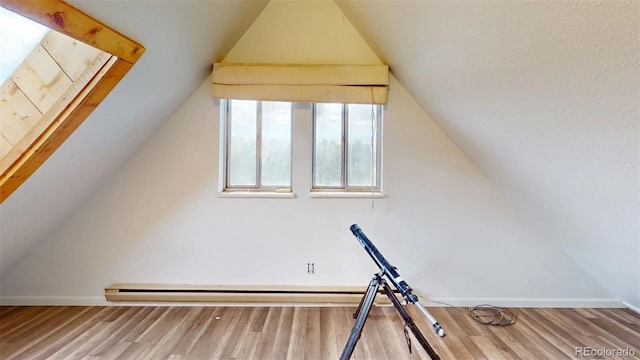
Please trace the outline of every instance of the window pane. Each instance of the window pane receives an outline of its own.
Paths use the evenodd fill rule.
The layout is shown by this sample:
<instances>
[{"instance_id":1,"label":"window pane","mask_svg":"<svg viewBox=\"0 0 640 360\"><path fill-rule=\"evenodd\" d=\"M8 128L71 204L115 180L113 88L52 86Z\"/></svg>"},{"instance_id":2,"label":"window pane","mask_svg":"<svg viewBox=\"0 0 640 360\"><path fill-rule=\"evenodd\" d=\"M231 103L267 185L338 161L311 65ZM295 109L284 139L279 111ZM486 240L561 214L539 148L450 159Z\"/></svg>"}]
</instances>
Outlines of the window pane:
<instances>
[{"instance_id":1,"label":"window pane","mask_svg":"<svg viewBox=\"0 0 640 360\"><path fill-rule=\"evenodd\" d=\"M231 100L230 102L229 125L230 132L228 162L228 176L229 186L245 186L256 185L256 157L257 105L257 101Z\"/></svg>"},{"instance_id":2,"label":"window pane","mask_svg":"<svg viewBox=\"0 0 640 360\"><path fill-rule=\"evenodd\" d=\"M291 187L291 103L287 102L265 102L262 102L262 123L261 174L263 186L276 186Z\"/></svg>"},{"instance_id":3,"label":"window pane","mask_svg":"<svg viewBox=\"0 0 640 360\"><path fill-rule=\"evenodd\" d=\"M4 83L12 74L40 42L50 29L2 7L0 7L0 51L2 55L0 58L0 83Z\"/></svg>"},{"instance_id":4,"label":"window pane","mask_svg":"<svg viewBox=\"0 0 640 360\"><path fill-rule=\"evenodd\" d=\"M316 104L315 121L314 160L314 185L320 187L338 187L342 185L341 175L342 167L342 104Z\"/></svg>"},{"instance_id":5,"label":"window pane","mask_svg":"<svg viewBox=\"0 0 640 360\"><path fill-rule=\"evenodd\" d=\"M377 176L376 172L377 156L376 141L377 133L377 111L375 105L350 104L348 107L348 138L347 155L348 163L347 186L377 186Z\"/></svg>"}]
</instances>

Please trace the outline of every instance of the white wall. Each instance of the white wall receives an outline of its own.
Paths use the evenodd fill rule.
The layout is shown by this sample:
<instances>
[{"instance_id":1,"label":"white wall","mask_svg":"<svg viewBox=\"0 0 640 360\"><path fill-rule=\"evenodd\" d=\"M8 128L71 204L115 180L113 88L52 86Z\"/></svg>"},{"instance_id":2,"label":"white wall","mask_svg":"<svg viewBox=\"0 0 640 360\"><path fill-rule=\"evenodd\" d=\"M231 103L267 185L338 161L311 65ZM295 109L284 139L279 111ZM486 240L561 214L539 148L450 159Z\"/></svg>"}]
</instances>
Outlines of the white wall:
<instances>
[{"instance_id":1,"label":"white wall","mask_svg":"<svg viewBox=\"0 0 640 360\"><path fill-rule=\"evenodd\" d=\"M210 83L207 79L170 120L94 197L1 280L4 302L46 302L59 297L70 303L93 302L102 295L103 287L115 282L214 284L280 284L365 285L376 268L347 228L357 222L386 256L421 294L457 301L491 299L549 304L547 297L559 302L611 297L556 247L529 230L492 185L415 103L393 77L384 123L384 190L388 198L375 200L373 209L370 199L309 199L309 142L311 119L294 123L294 199L255 199L221 198L217 197L219 116L219 104L210 98ZM308 276L305 265L309 260L316 263L316 273Z\"/></svg>"},{"instance_id":2,"label":"white wall","mask_svg":"<svg viewBox=\"0 0 640 360\"><path fill-rule=\"evenodd\" d=\"M493 185L422 110L393 76L384 120L384 192L389 196L371 203L371 199L321 199L308 197L310 178L310 119L294 122L294 199L243 199L218 197L219 106L210 96L210 80L205 81L160 130L93 197L55 231L38 240L39 246L2 276L1 290L4 302L77 303L100 301L103 287L115 282L214 284L282 284L365 285L376 268L347 229L358 222L389 260L401 269L401 273L421 294L461 304L487 302L515 305L612 305L610 294L584 272L554 244L528 226ZM375 63L379 61L332 1L271 2L224 61L251 62L273 61L309 62L315 59L346 63ZM308 276L305 263L315 261L317 273ZM299 52L296 44L315 43ZM309 113L299 104L295 114ZM275 46L256 46L268 42ZM318 38L323 32L331 37ZM342 48L358 51L335 51Z\"/></svg>"},{"instance_id":3,"label":"white wall","mask_svg":"<svg viewBox=\"0 0 640 360\"><path fill-rule=\"evenodd\" d=\"M341 11L333 0L271 0L241 38L224 58L223 62L236 63L256 63L271 64L275 63L296 64L382 64L379 59Z\"/></svg>"},{"instance_id":4,"label":"white wall","mask_svg":"<svg viewBox=\"0 0 640 360\"><path fill-rule=\"evenodd\" d=\"M522 214L546 237L557 243L591 275L618 297L640 309L640 174L640 108L637 103L640 92L640 46L640 2L636 1L404 1L367 2L340 0L339 5L377 54L387 63L417 101Z\"/></svg>"},{"instance_id":5,"label":"white wall","mask_svg":"<svg viewBox=\"0 0 640 360\"><path fill-rule=\"evenodd\" d=\"M7 271L34 248L38 246L40 241L72 214L84 203L164 124L210 73L212 59L222 59L254 21L266 4L265 0L229 1L157 1L150 7L148 1L79 0L70 2L81 10L142 44L146 49L145 53L120 83L81 125L30 178L0 205L0 276Z\"/></svg>"}]
</instances>

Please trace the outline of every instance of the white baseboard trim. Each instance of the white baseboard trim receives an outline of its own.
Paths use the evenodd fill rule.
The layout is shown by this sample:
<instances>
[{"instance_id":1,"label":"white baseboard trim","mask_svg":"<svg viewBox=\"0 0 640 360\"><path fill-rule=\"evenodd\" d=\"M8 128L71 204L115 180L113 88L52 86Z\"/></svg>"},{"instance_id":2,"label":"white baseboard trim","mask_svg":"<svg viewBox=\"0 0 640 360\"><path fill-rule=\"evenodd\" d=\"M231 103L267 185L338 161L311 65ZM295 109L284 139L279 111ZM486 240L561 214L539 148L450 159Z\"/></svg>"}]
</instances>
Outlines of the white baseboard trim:
<instances>
[{"instance_id":1,"label":"white baseboard trim","mask_svg":"<svg viewBox=\"0 0 640 360\"><path fill-rule=\"evenodd\" d=\"M626 306L617 298L426 298L420 297L420 301L423 305L433 307L439 307L448 306L443 303L452 305L456 307L470 307L483 304L488 304L501 307L522 308L617 308L622 308Z\"/></svg>"},{"instance_id":2,"label":"white baseboard trim","mask_svg":"<svg viewBox=\"0 0 640 360\"><path fill-rule=\"evenodd\" d=\"M103 296L0 296L0 305L3 306L106 306L110 305Z\"/></svg>"},{"instance_id":3,"label":"white baseboard trim","mask_svg":"<svg viewBox=\"0 0 640 360\"><path fill-rule=\"evenodd\" d=\"M640 308L634 306L628 303L623 301L622 303L628 308L637 313L640 314Z\"/></svg>"},{"instance_id":4,"label":"white baseboard trim","mask_svg":"<svg viewBox=\"0 0 640 360\"><path fill-rule=\"evenodd\" d=\"M548 308L622 308L627 307L640 314L640 309L623 302L616 298L445 298L428 298L420 297L420 301L424 306L433 307L444 307L444 303L459 307L469 307L482 304L489 304L502 307L520 307L529 308L533 307ZM281 306L286 304L216 303L129 303L125 302L119 303L107 302L104 296L0 296L0 306L133 306L143 306L147 305L160 306L249 306ZM288 304L296 306L305 306L302 304Z\"/></svg>"}]
</instances>

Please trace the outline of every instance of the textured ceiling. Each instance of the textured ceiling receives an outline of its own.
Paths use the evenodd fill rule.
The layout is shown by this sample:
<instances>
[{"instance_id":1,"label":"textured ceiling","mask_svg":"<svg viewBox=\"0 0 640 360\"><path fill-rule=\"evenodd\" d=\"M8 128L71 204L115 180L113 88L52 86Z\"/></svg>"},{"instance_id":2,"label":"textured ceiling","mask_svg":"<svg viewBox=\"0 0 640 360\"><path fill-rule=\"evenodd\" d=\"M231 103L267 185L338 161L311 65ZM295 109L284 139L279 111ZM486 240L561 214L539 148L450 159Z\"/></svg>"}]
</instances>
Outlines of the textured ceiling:
<instances>
[{"instance_id":1,"label":"textured ceiling","mask_svg":"<svg viewBox=\"0 0 640 360\"><path fill-rule=\"evenodd\" d=\"M343 1L336 1L350 21L421 106L550 241L556 241L590 273L617 296L640 306L640 261L638 197L638 95L640 91L638 70L639 2L614 0L605 2L565 1L561 2ZM222 58L259 14L267 2L227 1L71 1L74 5L146 46L147 52L116 89L55 154L1 206L1 234L0 271L4 271L73 212L158 129L207 76L212 62Z\"/></svg>"},{"instance_id":2,"label":"textured ceiling","mask_svg":"<svg viewBox=\"0 0 640 360\"><path fill-rule=\"evenodd\" d=\"M376 2L336 1L344 13L421 106L513 203L548 239L561 243L566 251L614 294L634 304L640 304L640 256L638 180L639 128L638 97L640 93L639 56L640 2L630 1L585 2L580 1L512 2L386 1Z\"/></svg>"}]
</instances>

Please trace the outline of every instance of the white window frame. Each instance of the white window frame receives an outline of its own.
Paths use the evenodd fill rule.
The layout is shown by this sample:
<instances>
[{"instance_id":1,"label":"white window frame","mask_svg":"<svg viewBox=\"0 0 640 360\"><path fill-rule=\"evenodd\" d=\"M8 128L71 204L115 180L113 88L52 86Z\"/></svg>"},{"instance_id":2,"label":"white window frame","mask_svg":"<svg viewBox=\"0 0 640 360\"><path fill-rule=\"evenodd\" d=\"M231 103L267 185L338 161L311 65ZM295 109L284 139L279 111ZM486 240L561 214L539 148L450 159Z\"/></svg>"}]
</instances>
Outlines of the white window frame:
<instances>
[{"instance_id":1,"label":"white window frame","mask_svg":"<svg viewBox=\"0 0 640 360\"><path fill-rule=\"evenodd\" d=\"M229 158L231 142L230 140L231 132L231 109L230 102L235 99L220 99L220 151L222 155L220 166L220 184L219 195L223 196L238 197L243 197L247 196L254 197L293 197L292 189L293 173L293 102L291 108L291 116L290 120L292 124L290 131L291 146L290 153L290 184L288 187L284 186L268 186L262 185L262 162L261 158L262 146L262 101L257 100L256 137L256 185L229 185Z\"/></svg>"},{"instance_id":2,"label":"white window frame","mask_svg":"<svg viewBox=\"0 0 640 360\"><path fill-rule=\"evenodd\" d=\"M341 184L338 186L318 186L316 183L316 158L315 154L316 148L316 103L312 104L312 151L311 192L316 194L316 197L324 197L323 192L327 195L345 193L364 193L368 198L372 194L377 194L383 197L382 190L382 124L383 106L374 104L375 110L375 128L374 132L376 147L376 157L375 161L376 167L376 175L375 173L376 184L372 186L348 186L348 121L349 117L348 110L348 104L342 104L342 109L341 160L342 164L341 173Z\"/></svg>"}]
</instances>

